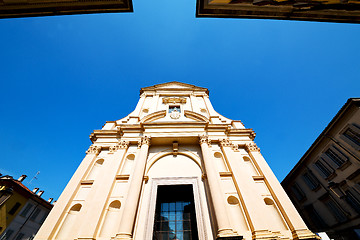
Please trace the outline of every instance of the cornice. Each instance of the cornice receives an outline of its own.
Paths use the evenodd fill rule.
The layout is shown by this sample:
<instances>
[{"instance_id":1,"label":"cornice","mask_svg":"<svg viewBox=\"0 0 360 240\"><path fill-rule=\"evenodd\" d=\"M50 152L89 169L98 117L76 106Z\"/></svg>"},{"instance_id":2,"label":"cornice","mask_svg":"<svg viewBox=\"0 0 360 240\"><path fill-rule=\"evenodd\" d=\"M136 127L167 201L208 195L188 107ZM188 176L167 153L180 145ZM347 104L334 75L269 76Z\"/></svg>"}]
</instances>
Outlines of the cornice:
<instances>
[{"instance_id":1,"label":"cornice","mask_svg":"<svg viewBox=\"0 0 360 240\"><path fill-rule=\"evenodd\" d=\"M226 132L228 135L229 136L249 136L251 140L254 140L256 136L256 133L252 130L254 129L234 129L228 128Z\"/></svg>"},{"instance_id":2,"label":"cornice","mask_svg":"<svg viewBox=\"0 0 360 240\"><path fill-rule=\"evenodd\" d=\"M170 121L166 122L146 122L141 124L145 130L147 128L153 128L151 127L158 128L165 128L169 127L180 128L188 128L192 126L198 127L201 126L205 127L207 124L206 122L201 122L179 121L173 122L175 121Z\"/></svg>"},{"instance_id":3,"label":"cornice","mask_svg":"<svg viewBox=\"0 0 360 240\"><path fill-rule=\"evenodd\" d=\"M214 124L208 123L205 129L206 130L210 132L214 132L217 131L226 132L227 130L230 126L227 124Z\"/></svg>"},{"instance_id":4,"label":"cornice","mask_svg":"<svg viewBox=\"0 0 360 240\"><path fill-rule=\"evenodd\" d=\"M140 93L140 95L144 93L146 91L182 91L180 92L187 91L197 91L204 92L208 95L209 94L209 90L206 88L198 87L194 85L183 83L175 81L171 81L173 82L169 82L155 85L143 88L141 88ZM170 85L176 85L181 86L180 88L172 87L165 87Z\"/></svg>"},{"instance_id":5,"label":"cornice","mask_svg":"<svg viewBox=\"0 0 360 240\"><path fill-rule=\"evenodd\" d=\"M89 136L91 141L94 142L99 138L117 138L121 137L121 133L119 129L114 129L116 130L94 130L93 133L89 134L91 135Z\"/></svg>"}]
</instances>

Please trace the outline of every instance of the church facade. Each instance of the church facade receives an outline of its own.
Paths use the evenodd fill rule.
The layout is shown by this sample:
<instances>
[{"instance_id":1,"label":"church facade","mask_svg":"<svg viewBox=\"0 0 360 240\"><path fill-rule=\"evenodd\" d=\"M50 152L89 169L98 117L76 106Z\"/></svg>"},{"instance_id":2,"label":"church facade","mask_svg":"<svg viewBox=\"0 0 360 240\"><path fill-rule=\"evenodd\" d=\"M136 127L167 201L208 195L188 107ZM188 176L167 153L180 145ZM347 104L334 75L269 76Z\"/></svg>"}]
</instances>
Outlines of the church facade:
<instances>
[{"instance_id":1,"label":"church facade","mask_svg":"<svg viewBox=\"0 0 360 240\"><path fill-rule=\"evenodd\" d=\"M95 130L90 137L93 143L89 148L85 157L68 184L35 238L39 240L52 239L64 240L73 239L96 239L100 240L121 239L148 240L153 239L204 240L221 239L225 240L254 239L319 239L307 227L266 162L254 141L255 135L252 129L245 128L241 121L231 120L217 113L211 105L207 88L176 82L170 82L140 89L140 99L135 110L124 118L106 123L101 130Z\"/></svg>"}]
</instances>

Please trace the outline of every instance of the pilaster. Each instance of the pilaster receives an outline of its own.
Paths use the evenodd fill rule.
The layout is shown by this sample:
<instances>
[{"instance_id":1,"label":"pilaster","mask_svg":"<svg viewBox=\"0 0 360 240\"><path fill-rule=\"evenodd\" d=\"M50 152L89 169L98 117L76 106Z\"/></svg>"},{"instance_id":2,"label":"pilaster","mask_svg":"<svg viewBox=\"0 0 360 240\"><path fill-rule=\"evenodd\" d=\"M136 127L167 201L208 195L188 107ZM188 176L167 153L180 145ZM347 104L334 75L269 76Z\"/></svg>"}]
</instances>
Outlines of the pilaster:
<instances>
[{"instance_id":1,"label":"pilaster","mask_svg":"<svg viewBox=\"0 0 360 240\"><path fill-rule=\"evenodd\" d=\"M139 142L140 151L138 155L136 156L135 161L135 167L130 177L129 189L127 197L125 202L121 220L120 222L118 234L116 235L116 239L119 240L132 239L132 233L134 225L136 215L142 187L147 159L150 142L150 137L144 135Z\"/></svg>"},{"instance_id":2,"label":"pilaster","mask_svg":"<svg viewBox=\"0 0 360 240\"><path fill-rule=\"evenodd\" d=\"M85 202L82 210L80 213L79 218L82 222L79 233L79 239L95 239L96 235L96 231L97 227L100 222L103 211L106 207L107 198L111 192L111 189L117 173L123 160L129 146L129 142L124 141L120 141L117 145L110 146L108 156L105 160L101 175L94 180L91 191L89 195L94 197L88 199Z\"/></svg>"},{"instance_id":3,"label":"pilaster","mask_svg":"<svg viewBox=\"0 0 360 240\"><path fill-rule=\"evenodd\" d=\"M295 208L291 201L280 184L280 183L261 154L259 149L256 144L252 142L245 145L245 148L249 155L254 161L263 176L268 186L269 190L292 233L294 240L309 239L318 239L317 235L316 235L310 231Z\"/></svg>"},{"instance_id":4,"label":"pilaster","mask_svg":"<svg viewBox=\"0 0 360 240\"><path fill-rule=\"evenodd\" d=\"M51 239L59 227L60 223L72 201L81 181L85 176L90 169L91 164L97 157L101 150L100 146L91 145L86 152L87 153L85 157L60 196L54 207L50 212L46 220L38 232L35 238L39 240L44 240Z\"/></svg>"},{"instance_id":5,"label":"pilaster","mask_svg":"<svg viewBox=\"0 0 360 240\"><path fill-rule=\"evenodd\" d=\"M202 152L204 162L204 166L206 171L209 187L210 193L214 207L215 215L216 220L218 228L217 233L217 239L238 239L240 236L236 233L233 230L230 223L226 208L225 203L219 181L220 181L219 176L216 171L214 164L214 160L211 153L209 148L211 143L210 139L206 136L200 136L200 144Z\"/></svg>"},{"instance_id":6,"label":"pilaster","mask_svg":"<svg viewBox=\"0 0 360 240\"><path fill-rule=\"evenodd\" d=\"M247 174L244 170L245 168L238 159L238 156L236 156L234 151L239 151L228 139L221 139L219 143L225 158L232 173L235 181L234 182L240 199L243 203L242 205L254 239L269 239L269 237L273 237L272 233L266 228L268 228L261 215L259 212L263 203L260 198L254 197L253 180L251 175ZM234 159L237 159L235 162Z\"/></svg>"}]
</instances>

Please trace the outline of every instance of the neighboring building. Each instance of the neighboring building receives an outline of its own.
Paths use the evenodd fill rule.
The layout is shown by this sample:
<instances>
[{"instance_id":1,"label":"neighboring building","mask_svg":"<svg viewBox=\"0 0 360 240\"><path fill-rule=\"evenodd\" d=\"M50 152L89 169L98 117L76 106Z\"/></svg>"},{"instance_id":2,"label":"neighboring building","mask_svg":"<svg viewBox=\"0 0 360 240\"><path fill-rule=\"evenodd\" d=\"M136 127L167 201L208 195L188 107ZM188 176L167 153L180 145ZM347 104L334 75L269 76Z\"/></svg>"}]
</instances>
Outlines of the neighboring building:
<instances>
[{"instance_id":1,"label":"neighboring building","mask_svg":"<svg viewBox=\"0 0 360 240\"><path fill-rule=\"evenodd\" d=\"M330 237L335 239L348 240L360 239L360 125L360 98L353 98L348 100L345 104L296 165L282 182L284 188L312 231L319 232L325 231Z\"/></svg>"},{"instance_id":2,"label":"neighboring building","mask_svg":"<svg viewBox=\"0 0 360 240\"><path fill-rule=\"evenodd\" d=\"M196 16L199 17L240 18L270 19L291 20L337 22L360 23L360 0L294 0L290 1L284 0L197 0L197 5Z\"/></svg>"},{"instance_id":3,"label":"neighboring building","mask_svg":"<svg viewBox=\"0 0 360 240\"><path fill-rule=\"evenodd\" d=\"M38 230L52 208L51 199L47 201L41 198L43 191L36 192L40 189L36 188L33 191L29 190L22 182L26 177L26 175L22 175L18 180L16 180L9 176L4 176L0 177L0 240L18 240L33 239Z\"/></svg>"},{"instance_id":4,"label":"neighboring building","mask_svg":"<svg viewBox=\"0 0 360 240\"><path fill-rule=\"evenodd\" d=\"M0 0L0 18L32 17L37 16L47 16L60 15L79 14L100 13L119 12L133 12L132 4L132 0L83 0L79 1L59 0Z\"/></svg>"},{"instance_id":5,"label":"neighboring building","mask_svg":"<svg viewBox=\"0 0 360 240\"><path fill-rule=\"evenodd\" d=\"M252 129L245 128L241 121L231 120L217 113L213 108L210 102L207 89L177 82L170 82L140 89L140 101L133 112L120 120L107 122L101 130L95 130L90 137L93 143L88 150L84 159L66 187L49 216L34 239L41 240L93 239L104 240L117 239L152 240L205 240L220 239L224 240L257 239L268 240L317 239L316 235L310 232L261 154L259 149L253 141L255 134Z\"/></svg>"}]
</instances>

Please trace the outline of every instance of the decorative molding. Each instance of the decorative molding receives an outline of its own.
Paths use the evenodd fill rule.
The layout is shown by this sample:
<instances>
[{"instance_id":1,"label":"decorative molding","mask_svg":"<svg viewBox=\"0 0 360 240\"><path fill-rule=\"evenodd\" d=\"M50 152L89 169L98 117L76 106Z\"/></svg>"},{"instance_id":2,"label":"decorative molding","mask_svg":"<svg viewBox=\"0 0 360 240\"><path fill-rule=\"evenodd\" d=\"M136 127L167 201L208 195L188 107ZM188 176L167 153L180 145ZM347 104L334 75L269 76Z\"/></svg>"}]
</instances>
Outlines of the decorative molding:
<instances>
[{"instance_id":1,"label":"decorative molding","mask_svg":"<svg viewBox=\"0 0 360 240\"><path fill-rule=\"evenodd\" d=\"M198 136L200 137L200 142L199 140L200 146L202 143L206 143L210 148L211 146L211 139L209 139L207 135L202 135Z\"/></svg>"},{"instance_id":2,"label":"decorative molding","mask_svg":"<svg viewBox=\"0 0 360 240\"><path fill-rule=\"evenodd\" d=\"M143 145L145 144L149 146L150 146L150 141L151 137L149 136L143 136L138 142L138 148L139 148Z\"/></svg>"},{"instance_id":3,"label":"decorative molding","mask_svg":"<svg viewBox=\"0 0 360 240\"><path fill-rule=\"evenodd\" d=\"M245 144L246 150L250 152L253 151L260 152L260 149L255 143L251 142L253 143L249 143Z\"/></svg>"},{"instance_id":4,"label":"decorative molding","mask_svg":"<svg viewBox=\"0 0 360 240\"><path fill-rule=\"evenodd\" d=\"M119 141L116 145L112 146L109 147L109 154L113 154L115 152L120 149L126 149L129 145L129 141Z\"/></svg>"},{"instance_id":5,"label":"decorative molding","mask_svg":"<svg viewBox=\"0 0 360 240\"><path fill-rule=\"evenodd\" d=\"M188 118L192 119L196 121L204 122L208 123L209 121L210 120L206 117L198 113L192 111L186 110L184 110L184 116Z\"/></svg>"},{"instance_id":6,"label":"decorative molding","mask_svg":"<svg viewBox=\"0 0 360 240\"><path fill-rule=\"evenodd\" d=\"M166 104L174 104L178 103L181 104L185 104L186 102L186 98L182 97L164 97L162 100L163 103Z\"/></svg>"},{"instance_id":7,"label":"decorative molding","mask_svg":"<svg viewBox=\"0 0 360 240\"><path fill-rule=\"evenodd\" d=\"M101 146L97 146L91 145L87 151L85 152L88 154L99 154L101 150Z\"/></svg>"},{"instance_id":8,"label":"decorative molding","mask_svg":"<svg viewBox=\"0 0 360 240\"><path fill-rule=\"evenodd\" d=\"M170 113L170 117L173 119L179 119L181 115L179 111L176 110L178 109L175 109Z\"/></svg>"},{"instance_id":9,"label":"decorative molding","mask_svg":"<svg viewBox=\"0 0 360 240\"><path fill-rule=\"evenodd\" d=\"M158 119L163 118L166 116L166 110L160 110L162 111L158 111L150 114L146 116L141 119L141 123L150 122L154 121Z\"/></svg>"},{"instance_id":10,"label":"decorative molding","mask_svg":"<svg viewBox=\"0 0 360 240\"><path fill-rule=\"evenodd\" d=\"M92 185L94 181L95 180L82 180L80 184L83 185Z\"/></svg>"},{"instance_id":11,"label":"decorative molding","mask_svg":"<svg viewBox=\"0 0 360 240\"><path fill-rule=\"evenodd\" d=\"M128 175L116 175L116 180L128 180L130 176Z\"/></svg>"},{"instance_id":12,"label":"decorative molding","mask_svg":"<svg viewBox=\"0 0 360 240\"><path fill-rule=\"evenodd\" d=\"M220 177L231 177L232 175L232 173L230 172L219 172Z\"/></svg>"}]
</instances>

